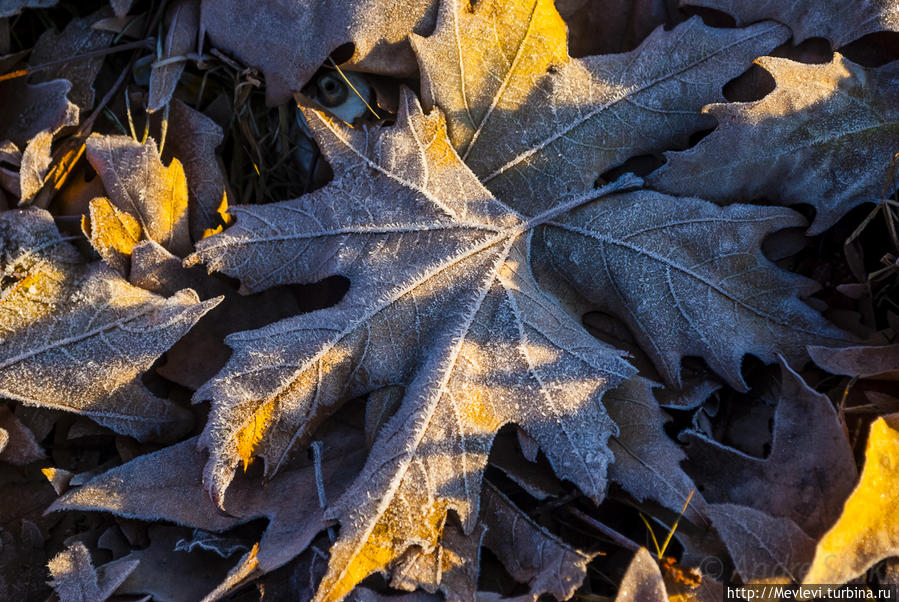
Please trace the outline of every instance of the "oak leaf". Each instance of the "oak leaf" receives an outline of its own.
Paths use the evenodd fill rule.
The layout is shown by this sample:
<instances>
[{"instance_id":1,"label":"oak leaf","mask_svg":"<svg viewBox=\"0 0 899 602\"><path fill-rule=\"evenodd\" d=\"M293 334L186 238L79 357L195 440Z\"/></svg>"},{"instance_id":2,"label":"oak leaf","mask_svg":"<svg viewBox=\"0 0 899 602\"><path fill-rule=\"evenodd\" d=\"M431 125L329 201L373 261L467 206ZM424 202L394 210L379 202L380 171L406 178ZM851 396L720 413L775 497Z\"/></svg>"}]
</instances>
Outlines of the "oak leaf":
<instances>
[{"instance_id":1,"label":"oak leaf","mask_svg":"<svg viewBox=\"0 0 899 602\"><path fill-rule=\"evenodd\" d=\"M545 211L562 197L592 189L598 175L632 157L686 142L688 135L713 123L697 113L704 104L723 99L722 85L743 71L749 61L787 40L786 28L770 21L739 30L713 29L694 18L668 31L658 27L635 51L570 60L566 51L565 25L549 0L487 1L478 3L472 12L466 0L448 0L442 3L435 32L429 38L411 37L422 71L424 105L439 107L446 115L450 138L459 155L489 190L514 208L530 215Z\"/></svg>"},{"instance_id":2,"label":"oak leaf","mask_svg":"<svg viewBox=\"0 0 899 602\"><path fill-rule=\"evenodd\" d=\"M60 236L49 213L36 209L4 212L0 217L0 266L4 272L0 302L0 394L29 405L80 413L119 432L141 439L156 437L175 438L191 425L192 415L187 410L154 396L138 378L156 359L221 299L201 302L193 291L185 288L167 299L131 286L103 264L85 265L76 250Z\"/></svg>"},{"instance_id":3,"label":"oak leaf","mask_svg":"<svg viewBox=\"0 0 899 602\"><path fill-rule=\"evenodd\" d=\"M21 150L35 136L44 130L54 134L65 126L75 125L78 121L79 112L78 107L67 99L67 95L71 89L71 83L66 80L59 79L37 84L28 84L25 78L14 78L0 83L0 95L4 108L0 113L0 142L9 140Z\"/></svg>"},{"instance_id":4,"label":"oak leaf","mask_svg":"<svg viewBox=\"0 0 899 602\"><path fill-rule=\"evenodd\" d=\"M794 40L797 44L811 37L823 37L829 40L836 49L867 34L879 31L899 31L899 13L893 0L843 0L837 3L826 0L758 0L751 2L740 0L680 0L681 5L701 6L722 11L734 17L739 25L751 23L765 19L773 19L788 25L793 32Z\"/></svg>"},{"instance_id":5,"label":"oak leaf","mask_svg":"<svg viewBox=\"0 0 899 602\"><path fill-rule=\"evenodd\" d=\"M704 495L709 502L748 506L772 516L790 519L811 536L819 537L838 516L841 504L853 487L857 476L853 455L843 427L829 399L813 390L789 366L781 365L781 388L775 413L771 449L767 457L759 458L726 446L694 431L686 431L681 437L688 443L685 469L703 489Z\"/></svg>"},{"instance_id":6,"label":"oak leaf","mask_svg":"<svg viewBox=\"0 0 899 602\"><path fill-rule=\"evenodd\" d=\"M733 504L711 504L708 509L713 525L728 548L737 573L744 583L762 583L783 584L799 582L814 553L815 542L792 520L782 517L774 517L752 507Z\"/></svg>"},{"instance_id":7,"label":"oak leaf","mask_svg":"<svg viewBox=\"0 0 899 602\"><path fill-rule=\"evenodd\" d=\"M216 402L202 441L211 451L205 480L219 500L237 465L255 455L265 457L267 474L277 469L295 440L306 440L316 425L346 399L394 381L407 385L398 413L382 428L365 468L350 491L328 510L344 527L332 553L332 566L322 590L341 598L364 576L397 560L411 541L434 546L448 508L455 507L468 533L477 518L479 484L494 433L505 423L516 422L540 443L557 473L576 482L596 500L603 495L609 452L604 443L611 425L597 401L603 390L634 373L618 354L586 334L553 300L540 291L529 268L530 229L545 216L528 222L490 195L451 150L439 112L426 116L407 92L395 127L374 140L367 132L348 130L316 113L307 114L338 175L329 186L300 200L251 208L234 208L238 223L224 234L201 241L189 262L203 259L207 266L242 277L242 285L251 291L269 285L273 279L314 280L334 272L348 276L365 294L351 293L338 306L228 337L236 352L224 371L194 396ZM376 214L355 198L390 199ZM423 520L407 521L412 506ZM506 358L494 376L495 359ZM304 262L287 260L303 252Z\"/></svg>"},{"instance_id":8,"label":"oak leaf","mask_svg":"<svg viewBox=\"0 0 899 602\"><path fill-rule=\"evenodd\" d=\"M669 196L643 190L619 194L554 219L539 235L544 243L537 262L569 284L596 308L624 320L665 381L681 386L681 360L686 356L703 357L710 367L736 389L747 389L741 371L742 358L748 353L772 363L780 353L794 364L806 357L804 342L810 338L845 343L848 336L825 322L818 313L799 299L820 288L814 281L776 268L761 252L762 240L774 231L804 225L804 219L790 210L744 205L720 208L700 199Z\"/></svg>"},{"instance_id":9,"label":"oak leaf","mask_svg":"<svg viewBox=\"0 0 899 602\"><path fill-rule=\"evenodd\" d=\"M107 47L113 39L114 33L96 30L91 26L103 17L108 15L108 8L86 17L72 19L60 33L52 30L45 31L37 41L29 59L31 65L39 65L86 54ZM81 57L76 60L59 64L36 72L28 79L33 83L45 82L57 79L68 80L73 87L68 95L69 99L83 111L87 111L93 106L95 97L94 82L103 64L103 56Z\"/></svg>"},{"instance_id":10,"label":"oak leaf","mask_svg":"<svg viewBox=\"0 0 899 602\"><path fill-rule=\"evenodd\" d=\"M777 199L786 204L811 203L817 211L809 234L818 234L831 226L852 207L864 202L876 202L891 193L883 189L895 167L892 159L899 130L899 94L894 83L899 73L899 66L894 62L875 69L863 68L837 53L828 64L806 64L775 57L763 57L754 61L773 76L777 84L775 90L757 102L712 104L703 110L717 120L718 127L692 149L665 154L669 162L647 178L648 185L673 194L701 194L704 198L722 203L746 201L762 197Z\"/></svg>"}]
</instances>

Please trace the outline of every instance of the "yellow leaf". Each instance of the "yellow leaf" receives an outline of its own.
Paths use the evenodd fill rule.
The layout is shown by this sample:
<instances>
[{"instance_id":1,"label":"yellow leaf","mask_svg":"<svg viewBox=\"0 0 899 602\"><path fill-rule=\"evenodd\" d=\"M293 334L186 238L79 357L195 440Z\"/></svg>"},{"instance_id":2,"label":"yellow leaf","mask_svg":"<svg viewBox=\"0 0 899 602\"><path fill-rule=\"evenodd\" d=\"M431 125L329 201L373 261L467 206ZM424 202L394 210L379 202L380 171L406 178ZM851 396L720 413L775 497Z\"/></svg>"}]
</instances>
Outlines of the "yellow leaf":
<instances>
[{"instance_id":1,"label":"yellow leaf","mask_svg":"<svg viewBox=\"0 0 899 602\"><path fill-rule=\"evenodd\" d=\"M175 255L184 256L192 249L188 225L188 188L182 164L175 158L168 167L163 166L155 142L151 138L143 145L125 136L104 136L93 134L86 142L86 156L99 175L106 189L110 202L120 210L128 213L140 223L143 236L157 242Z\"/></svg>"},{"instance_id":2,"label":"yellow leaf","mask_svg":"<svg viewBox=\"0 0 899 602\"><path fill-rule=\"evenodd\" d=\"M223 190L221 202L216 210L216 212L220 219L220 223L215 227L205 229L202 235L202 238L206 238L223 231L224 226L229 225L233 220L233 219L228 210L228 205L227 192Z\"/></svg>"},{"instance_id":3,"label":"yellow leaf","mask_svg":"<svg viewBox=\"0 0 899 602\"><path fill-rule=\"evenodd\" d=\"M242 462L244 471L249 467L258 445L265 435L269 427L276 405L274 404L268 404L261 407L258 411L253 413L250 420L235 436L237 452L238 456Z\"/></svg>"},{"instance_id":4,"label":"yellow leaf","mask_svg":"<svg viewBox=\"0 0 899 602\"><path fill-rule=\"evenodd\" d=\"M808 584L843 583L857 576L882 559L899 555L899 446L899 412L880 418L872 424L865 455L865 465L858 485L846 501L842 514L834 526L826 533L818 544L812 564L803 581Z\"/></svg>"},{"instance_id":5,"label":"yellow leaf","mask_svg":"<svg viewBox=\"0 0 899 602\"><path fill-rule=\"evenodd\" d=\"M130 256L134 247L142 239L142 229L137 220L129 214L120 210L106 198L94 198L89 205L89 222L87 216L82 216L82 228L92 245L106 262L112 267L124 275L128 273Z\"/></svg>"}]
</instances>

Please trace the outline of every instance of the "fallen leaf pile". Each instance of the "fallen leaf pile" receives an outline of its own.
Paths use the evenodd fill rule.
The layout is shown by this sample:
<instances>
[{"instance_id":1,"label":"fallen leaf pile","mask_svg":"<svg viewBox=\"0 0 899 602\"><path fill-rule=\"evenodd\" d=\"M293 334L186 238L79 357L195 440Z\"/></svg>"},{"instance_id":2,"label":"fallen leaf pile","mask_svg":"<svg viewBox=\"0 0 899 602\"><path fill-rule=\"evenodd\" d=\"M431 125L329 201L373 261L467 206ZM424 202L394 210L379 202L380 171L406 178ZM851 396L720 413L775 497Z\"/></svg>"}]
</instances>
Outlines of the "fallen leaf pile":
<instances>
[{"instance_id":1,"label":"fallen leaf pile","mask_svg":"<svg viewBox=\"0 0 899 602\"><path fill-rule=\"evenodd\" d=\"M0 457L0 599L76 600L720 600L724 583L861 583L899 586L899 236L899 10L893 0L740 2L717 0L360 0L244 3L232 0L14 1L0 2Z\"/></svg>"}]
</instances>

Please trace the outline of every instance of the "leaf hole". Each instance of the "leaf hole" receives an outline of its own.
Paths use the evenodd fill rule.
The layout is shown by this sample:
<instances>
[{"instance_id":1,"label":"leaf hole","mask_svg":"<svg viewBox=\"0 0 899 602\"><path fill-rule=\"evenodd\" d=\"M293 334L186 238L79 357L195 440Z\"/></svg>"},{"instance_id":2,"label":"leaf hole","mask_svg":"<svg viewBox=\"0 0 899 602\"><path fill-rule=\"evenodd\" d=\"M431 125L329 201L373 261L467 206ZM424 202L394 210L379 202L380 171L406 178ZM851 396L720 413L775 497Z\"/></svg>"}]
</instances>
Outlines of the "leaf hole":
<instances>
[{"instance_id":1,"label":"leaf hole","mask_svg":"<svg viewBox=\"0 0 899 602\"><path fill-rule=\"evenodd\" d=\"M659 167L664 164L664 159L659 155L646 154L630 158L620 165L612 168L602 173L597 180L596 186L601 186L614 181L626 173L632 173L637 176L641 177L645 176Z\"/></svg>"},{"instance_id":2,"label":"leaf hole","mask_svg":"<svg viewBox=\"0 0 899 602\"><path fill-rule=\"evenodd\" d=\"M872 68L880 66L899 59L899 32L876 32L862 37L840 48L839 52L851 60L865 67Z\"/></svg>"},{"instance_id":3,"label":"leaf hole","mask_svg":"<svg viewBox=\"0 0 899 602\"><path fill-rule=\"evenodd\" d=\"M332 61L338 65L345 63L351 59L355 53L355 45L350 41L339 46L333 50L329 57L331 61Z\"/></svg>"},{"instance_id":4,"label":"leaf hole","mask_svg":"<svg viewBox=\"0 0 899 602\"><path fill-rule=\"evenodd\" d=\"M695 16L699 16L705 25L718 28L737 28L736 20L731 16L724 12L709 8L694 6L687 6L680 9L686 18Z\"/></svg>"},{"instance_id":5,"label":"leaf hole","mask_svg":"<svg viewBox=\"0 0 899 602\"><path fill-rule=\"evenodd\" d=\"M741 75L725 84L722 95L730 102L751 102L761 100L776 88L776 83L774 77L762 67L754 64Z\"/></svg>"},{"instance_id":6,"label":"leaf hole","mask_svg":"<svg viewBox=\"0 0 899 602\"><path fill-rule=\"evenodd\" d=\"M808 39L797 45L794 45L788 42L773 50L770 55L775 57L784 58L798 62L809 64L824 64L828 63L833 59L833 53L829 41L824 38L816 37Z\"/></svg>"}]
</instances>

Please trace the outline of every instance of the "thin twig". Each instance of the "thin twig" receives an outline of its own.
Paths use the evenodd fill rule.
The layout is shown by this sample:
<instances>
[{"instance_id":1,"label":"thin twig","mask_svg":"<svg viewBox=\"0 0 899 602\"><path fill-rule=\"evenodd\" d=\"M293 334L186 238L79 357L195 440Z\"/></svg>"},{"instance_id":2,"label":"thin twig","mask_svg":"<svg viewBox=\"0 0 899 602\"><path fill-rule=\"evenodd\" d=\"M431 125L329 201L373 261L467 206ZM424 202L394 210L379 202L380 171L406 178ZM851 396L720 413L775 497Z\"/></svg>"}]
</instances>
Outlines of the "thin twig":
<instances>
[{"instance_id":1,"label":"thin twig","mask_svg":"<svg viewBox=\"0 0 899 602\"><path fill-rule=\"evenodd\" d=\"M336 69L338 73L352 90L363 102L370 112L374 115L376 119L380 119L380 115L370 106L368 102L355 87L346 76L340 68L334 61L330 56L328 59L332 66Z\"/></svg>"},{"instance_id":2,"label":"thin twig","mask_svg":"<svg viewBox=\"0 0 899 602\"><path fill-rule=\"evenodd\" d=\"M608 537L614 542L624 548L636 553L642 547L630 539L592 517L575 508L568 508L568 511L582 521Z\"/></svg>"},{"instance_id":3,"label":"thin twig","mask_svg":"<svg viewBox=\"0 0 899 602\"><path fill-rule=\"evenodd\" d=\"M152 47L152 38L95 50L69 57L50 61L11 72L6 74L0 75L0 82L25 76L57 66L79 61L129 50Z\"/></svg>"}]
</instances>

